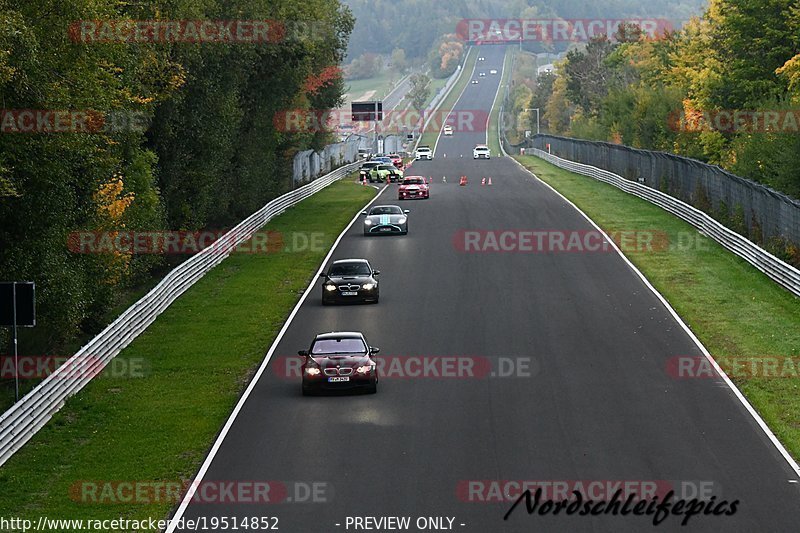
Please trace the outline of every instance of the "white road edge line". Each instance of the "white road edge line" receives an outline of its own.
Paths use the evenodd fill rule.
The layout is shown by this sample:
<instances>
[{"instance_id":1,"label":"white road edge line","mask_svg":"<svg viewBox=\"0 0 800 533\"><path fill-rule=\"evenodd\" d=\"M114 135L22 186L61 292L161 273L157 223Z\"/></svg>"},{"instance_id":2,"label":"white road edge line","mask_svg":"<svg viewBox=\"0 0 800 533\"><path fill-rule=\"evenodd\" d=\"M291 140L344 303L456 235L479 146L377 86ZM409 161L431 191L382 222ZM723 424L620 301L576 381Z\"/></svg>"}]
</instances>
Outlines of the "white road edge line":
<instances>
[{"instance_id":1,"label":"white road edge line","mask_svg":"<svg viewBox=\"0 0 800 533\"><path fill-rule=\"evenodd\" d=\"M453 104L453 106L449 111L447 117L443 120L433 148L432 157L435 157L438 143L442 135L443 128L454 109L457 105L466 89L470 84L469 80L464 86ZM474 77L474 74L477 67L477 56L470 74L470 79ZM449 95L443 98L441 104L437 107L436 112L439 109ZM474 46L469 49L476 49L476 57L479 53L478 46ZM454 84L460 82L460 77ZM462 71L461 75L463 75Z\"/></svg>"},{"instance_id":2,"label":"white road edge line","mask_svg":"<svg viewBox=\"0 0 800 533\"><path fill-rule=\"evenodd\" d=\"M503 84L503 80L506 58L506 54L513 53L513 49L508 46L504 52L501 70L499 74L499 80L497 90L487 117L485 127L485 144L489 146L489 129L492 113L496 105L498 96L500 89ZM498 116L498 132L500 127L499 120L499 113Z\"/></svg>"},{"instance_id":3,"label":"white road edge line","mask_svg":"<svg viewBox=\"0 0 800 533\"><path fill-rule=\"evenodd\" d=\"M360 217L362 211L379 199L381 195L388 187L384 187L378 194L360 209L337 238L331 247L314 276L312 277L306 290L291 312L266 354L264 359L231 413L207 455L200 469L190 485L186 495L175 513L170 519L166 533L172 533L188 507L199 484L203 479L240 411L268 365L279 343L290 326L295 316L315 286L320 274L332 256L343 237Z\"/></svg>"},{"instance_id":4,"label":"white road edge line","mask_svg":"<svg viewBox=\"0 0 800 533\"><path fill-rule=\"evenodd\" d=\"M512 158L520 167L559 196L579 213L593 226L601 233L628 266L656 296L676 321L701 351L740 402L750 414L778 451L782 455L796 475L800 478L800 467L777 438L757 412L718 364L710 353L668 302L649 281L639 269L626 257L613 240L584 212L571 201L550 185L542 180L523 165L517 159Z\"/></svg>"}]
</instances>

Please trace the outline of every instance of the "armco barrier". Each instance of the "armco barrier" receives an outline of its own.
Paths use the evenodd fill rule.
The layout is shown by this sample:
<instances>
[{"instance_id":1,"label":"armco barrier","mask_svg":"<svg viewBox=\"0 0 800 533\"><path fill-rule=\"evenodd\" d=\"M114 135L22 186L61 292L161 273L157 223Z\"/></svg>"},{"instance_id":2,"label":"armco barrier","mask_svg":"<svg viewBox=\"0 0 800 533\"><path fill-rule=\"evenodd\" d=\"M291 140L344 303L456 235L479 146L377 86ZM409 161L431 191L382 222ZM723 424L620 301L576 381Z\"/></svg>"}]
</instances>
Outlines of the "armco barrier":
<instances>
[{"instance_id":1,"label":"armco barrier","mask_svg":"<svg viewBox=\"0 0 800 533\"><path fill-rule=\"evenodd\" d=\"M741 257L795 295L800 297L800 271L776 257L743 236L729 229L708 215L690 205L660 191L605 170L560 158L534 147L532 154L561 168L608 183L628 193L646 200L668 211L696 227L705 235L711 238L735 254Z\"/></svg>"},{"instance_id":2,"label":"armco barrier","mask_svg":"<svg viewBox=\"0 0 800 533\"><path fill-rule=\"evenodd\" d=\"M240 244L247 240L270 220L292 206L316 193L356 169L359 163L353 163L340 168L300 188L276 198L233 228L212 245L193 256L174 269L148 293L124 312L113 322L0 417L0 467L50 420L70 396L76 394L118 354L151 324L170 305L184 292L214 267L220 263Z\"/></svg>"}]
</instances>

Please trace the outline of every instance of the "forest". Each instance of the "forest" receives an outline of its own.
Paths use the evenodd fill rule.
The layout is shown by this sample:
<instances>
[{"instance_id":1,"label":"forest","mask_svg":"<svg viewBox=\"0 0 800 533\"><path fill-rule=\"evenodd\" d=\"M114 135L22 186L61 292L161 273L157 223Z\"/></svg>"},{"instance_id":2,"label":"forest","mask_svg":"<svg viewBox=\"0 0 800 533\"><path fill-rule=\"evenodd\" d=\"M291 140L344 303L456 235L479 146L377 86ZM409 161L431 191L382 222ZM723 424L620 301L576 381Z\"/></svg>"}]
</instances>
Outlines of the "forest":
<instances>
[{"instance_id":1,"label":"forest","mask_svg":"<svg viewBox=\"0 0 800 533\"><path fill-rule=\"evenodd\" d=\"M272 121L277 112L288 109L328 109L339 104L344 86L339 70L354 22L351 12L336 0L249 0L241 3L222 0L147 0L131 3L108 0L0 0L0 279L37 282L37 341L25 348L48 354L99 330L111 318L108 313L126 294L186 257L128 253L76 253L70 242L71 235L102 232L222 229L231 226L292 186L291 161L296 151L329 143L327 134L278 131ZM95 21L112 21L105 30L83 31ZM205 21L233 21L234 27L206 27ZM175 34L163 33L164 21L174 25ZM253 21L271 21L263 33ZM7 336L0 344L0 353L8 352Z\"/></svg>"},{"instance_id":2,"label":"forest","mask_svg":"<svg viewBox=\"0 0 800 533\"><path fill-rule=\"evenodd\" d=\"M532 129L533 114L521 111L526 108L541 108L543 130L555 134L620 143L634 147L666 151L709 162L800 199L800 116L797 111L800 100L800 10L790 0L712 0L703 14L688 21L681 30L650 38L630 26L622 31L614 41L597 40L569 51L554 73L536 77L534 61L523 58L512 97L519 129Z\"/></svg>"}]
</instances>

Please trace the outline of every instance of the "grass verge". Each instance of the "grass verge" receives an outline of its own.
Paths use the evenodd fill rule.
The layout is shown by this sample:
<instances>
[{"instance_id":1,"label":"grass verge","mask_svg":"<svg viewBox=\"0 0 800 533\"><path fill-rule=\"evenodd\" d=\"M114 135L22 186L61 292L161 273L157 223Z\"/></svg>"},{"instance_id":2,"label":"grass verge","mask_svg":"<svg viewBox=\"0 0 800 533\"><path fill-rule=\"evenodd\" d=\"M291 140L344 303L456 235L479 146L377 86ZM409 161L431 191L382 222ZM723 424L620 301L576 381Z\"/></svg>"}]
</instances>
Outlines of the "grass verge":
<instances>
[{"instance_id":1,"label":"grass verge","mask_svg":"<svg viewBox=\"0 0 800 533\"><path fill-rule=\"evenodd\" d=\"M742 259L729 252L710 238L701 235L694 227L646 201L625 193L610 185L559 168L533 156L515 156L517 160L572 201L606 231L656 230L666 232L670 246L661 252L625 251L627 255L686 322L748 399L793 457L800 456L800 301Z\"/></svg>"},{"instance_id":2,"label":"grass verge","mask_svg":"<svg viewBox=\"0 0 800 533\"><path fill-rule=\"evenodd\" d=\"M468 56L466 59L465 64L459 77L444 100L440 103L435 111L442 112L448 112L453 109L461 94L464 89L469 82L478 56L477 47L469 47ZM434 130L428 130L424 132L418 144L433 147L439 132L439 128ZM441 121L435 119L434 123L441 126ZM443 116L440 112L438 116Z\"/></svg>"},{"instance_id":3,"label":"grass verge","mask_svg":"<svg viewBox=\"0 0 800 533\"><path fill-rule=\"evenodd\" d=\"M51 422L0 469L0 516L29 518L35 521L40 517L110 519L119 517L133 519L164 518L175 503L174 498L150 503L114 503L117 493L102 503L82 502L82 482L157 481L173 482L192 478L254 371L337 236L360 208L377 193L372 187L362 187L347 179L332 185L275 218L263 229L281 235L283 249L272 253L235 253L188 290L115 360L117 365L96 378L56 414Z\"/></svg>"}]
</instances>

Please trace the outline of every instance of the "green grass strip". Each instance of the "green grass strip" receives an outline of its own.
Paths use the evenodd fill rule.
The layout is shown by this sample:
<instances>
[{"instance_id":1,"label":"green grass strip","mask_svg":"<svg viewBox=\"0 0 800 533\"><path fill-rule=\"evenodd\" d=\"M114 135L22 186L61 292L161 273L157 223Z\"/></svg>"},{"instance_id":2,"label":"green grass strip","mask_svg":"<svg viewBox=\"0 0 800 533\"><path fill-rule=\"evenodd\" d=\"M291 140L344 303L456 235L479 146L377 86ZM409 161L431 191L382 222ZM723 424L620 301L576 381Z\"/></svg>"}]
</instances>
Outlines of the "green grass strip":
<instances>
[{"instance_id":1,"label":"green grass strip","mask_svg":"<svg viewBox=\"0 0 800 533\"><path fill-rule=\"evenodd\" d=\"M164 518L176 502L110 504L81 502L82 481L168 481L191 480L247 383L336 238L357 212L377 193L346 178L330 186L275 218L263 229L279 233L283 248L270 253L235 253L196 283L115 359L118 369L127 364L136 369L132 377L99 376L67 403L25 447L0 468L0 516L36 519L42 515L52 518Z\"/></svg>"}]
</instances>

